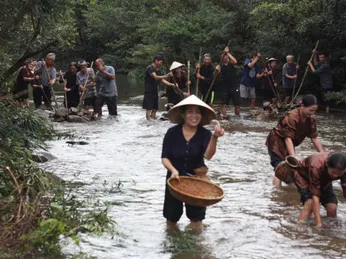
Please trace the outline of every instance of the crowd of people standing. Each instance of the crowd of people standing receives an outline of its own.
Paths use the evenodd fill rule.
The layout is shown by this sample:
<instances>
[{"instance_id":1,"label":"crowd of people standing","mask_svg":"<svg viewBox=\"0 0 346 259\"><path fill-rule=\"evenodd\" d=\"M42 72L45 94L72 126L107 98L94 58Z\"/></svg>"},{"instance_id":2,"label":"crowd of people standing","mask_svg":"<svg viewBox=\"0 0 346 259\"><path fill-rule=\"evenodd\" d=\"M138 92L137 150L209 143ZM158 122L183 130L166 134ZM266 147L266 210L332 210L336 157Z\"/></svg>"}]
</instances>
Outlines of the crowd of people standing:
<instances>
[{"instance_id":1,"label":"crowd of people standing","mask_svg":"<svg viewBox=\"0 0 346 259\"><path fill-rule=\"evenodd\" d=\"M285 105L289 105L297 92L299 64L296 63L293 55L286 55L286 62L282 68L282 80L279 80L278 60L275 58L266 59L262 67L258 64L261 58L261 53L256 53L245 59L242 69L242 76L239 84L236 65L239 63L230 51L229 47L226 47L221 55L221 63L215 67L212 62L211 54L208 53L204 54L202 64L197 64L196 68L195 77L198 82L196 93L203 100L212 107L214 102L215 78L220 74L222 75L223 89L223 93L221 107L221 117L226 118L227 107L232 99L234 107L234 113L240 116L240 105L243 100L250 99L250 108L254 108L256 103L256 81L261 79L261 85L263 100L267 102L277 102L283 91ZM189 94L186 90L187 83L186 72L182 69L184 64L174 61L182 65L178 66L172 66L168 74L162 75L159 74L159 69L162 65L163 60L162 56L158 55L154 59L153 63L147 67L145 74L145 89L143 107L147 112L147 120L154 119L158 106L158 83L161 82L166 86L166 95L169 103L175 104L184 98ZM325 53L317 53L315 49L313 51L313 63L309 60L308 65L312 73L320 75L320 88L319 101L326 106L326 112L329 112L329 104L325 98L325 94L333 90L332 72ZM278 85L282 82L282 88Z\"/></svg>"},{"instance_id":2,"label":"crowd of people standing","mask_svg":"<svg viewBox=\"0 0 346 259\"><path fill-rule=\"evenodd\" d=\"M96 74L91 66L86 61L82 60L77 63L73 62L68 65L68 70L64 75L60 70L59 77L59 82L64 85L65 98L64 103L65 107L69 108L82 106L87 111L91 106L95 115L102 116L102 106L106 103L110 115L117 115L117 98L118 94L115 77L115 71L114 67L106 65L102 59L97 59L95 63L98 70ZM49 53L46 58L37 62L33 60L28 60L20 70L16 80L16 84L13 93L14 99L23 103L24 105L29 106L29 84L31 84L33 89L33 96L35 108L39 109L44 101L46 108L52 108L52 97L55 98L53 87L57 79L57 72L54 65L55 57L55 53Z\"/></svg>"}]
</instances>

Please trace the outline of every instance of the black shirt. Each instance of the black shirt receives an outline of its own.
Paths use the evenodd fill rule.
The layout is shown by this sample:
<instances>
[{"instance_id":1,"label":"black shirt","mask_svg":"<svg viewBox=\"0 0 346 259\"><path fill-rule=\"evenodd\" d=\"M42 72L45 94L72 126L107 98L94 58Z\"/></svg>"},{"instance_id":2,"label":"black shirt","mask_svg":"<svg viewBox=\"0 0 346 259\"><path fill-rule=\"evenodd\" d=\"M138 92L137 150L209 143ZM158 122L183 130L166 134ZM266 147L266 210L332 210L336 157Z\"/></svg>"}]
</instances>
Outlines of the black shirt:
<instances>
[{"instance_id":1,"label":"black shirt","mask_svg":"<svg viewBox=\"0 0 346 259\"><path fill-rule=\"evenodd\" d=\"M226 90L233 89L237 88L237 81L236 83L237 77L237 72L235 66L229 61L227 65L223 64L222 64L221 68L222 78L223 76L224 88Z\"/></svg>"},{"instance_id":2,"label":"black shirt","mask_svg":"<svg viewBox=\"0 0 346 259\"><path fill-rule=\"evenodd\" d=\"M79 92L76 78L76 73L72 73L71 71L67 71L64 76L64 78L67 82L66 83L66 88L71 89L71 91L76 92L74 91Z\"/></svg>"},{"instance_id":3,"label":"black shirt","mask_svg":"<svg viewBox=\"0 0 346 259\"><path fill-rule=\"evenodd\" d=\"M200 75L204 77L206 79L202 80L202 78L199 82L199 87L200 85L201 90L208 90L211 84L213 78L213 74L215 69L214 68L211 64L207 66L204 63L200 68Z\"/></svg>"},{"instance_id":4,"label":"black shirt","mask_svg":"<svg viewBox=\"0 0 346 259\"><path fill-rule=\"evenodd\" d=\"M166 92L168 99L168 103L176 104L182 100L182 96L174 91L174 88L170 86L167 86L166 88ZM175 81L178 85L181 90L187 89L186 88L186 84L187 80L186 73L185 71L181 71L181 73L180 77L178 77L174 76Z\"/></svg>"},{"instance_id":5,"label":"black shirt","mask_svg":"<svg viewBox=\"0 0 346 259\"><path fill-rule=\"evenodd\" d=\"M168 130L164 138L161 158L165 158L169 159L173 166L178 170L180 175L183 175L187 173L194 174L193 170L203 165L204 165L204 155L209 144L211 136L211 132L203 127L199 126L194 136L187 142L183 134L182 125L176 125Z\"/></svg>"},{"instance_id":6,"label":"black shirt","mask_svg":"<svg viewBox=\"0 0 346 259\"><path fill-rule=\"evenodd\" d=\"M158 76L159 75L159 71L151 64L146 68L145 79L145 93L149 93L156 94L158 93L158 80L155 79L150 75L155 72Z\"/></svg>"}]
</instances>

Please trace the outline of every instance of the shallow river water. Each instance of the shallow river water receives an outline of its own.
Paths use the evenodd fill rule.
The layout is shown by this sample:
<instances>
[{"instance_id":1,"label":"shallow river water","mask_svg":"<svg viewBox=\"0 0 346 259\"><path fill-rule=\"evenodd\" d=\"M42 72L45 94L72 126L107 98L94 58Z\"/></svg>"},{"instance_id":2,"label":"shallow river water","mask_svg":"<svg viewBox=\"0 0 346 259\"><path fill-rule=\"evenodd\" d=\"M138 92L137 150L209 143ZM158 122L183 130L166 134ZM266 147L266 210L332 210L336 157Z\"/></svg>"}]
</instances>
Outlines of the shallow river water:
<instances>
[{"instance_id":1,"label":"shallow river water","mask_svg":"<svg viewBox=\"0 0 346 259\"><path fill-rule=\"evenodd\" d=\"M338 217L332 220L324 218L325 227L320 230L315 229L312 222L302 227L296 226L300 206L298 193L293 186L284 186L282 190L277 190L271 185L273 173L264 143L269 131L277 122L267 122L231 117L229 122L221 124L227 129L225 136L219 139L217 152L211 161L206 162L211 180L220 185L225 191L225 198L216 205L208 207L204 230L198 233L190 230L187 218L184 214L178 225L178 229L167 231L162 212L166 171L160 161L162 142L165 133L172 125L166 121L145 121L145 114L141 107L142 85L121 76L117 83L120 93L119 116L115 119L108 118L106 108L102 119L88 124L77 124L65 123L55 125L59 129L72 131L83 140L89 141L89 145L79 146L68 146L65 140L50 142L50 151L56 158L44 166L64 179L84 183L77 191L80 198L96 197L111 204L109 214L116 223L115 229L119 233L113 237L106 235L100 237L82 236L81 248L86 254L101 258L179 258L183 259L204 258L338 258L346 256L346 206L338 183L334 183L339 202ZM318 113L316 117L322 144L326 150L345 150L346 123L342 115L334 114L327 116ZM308 139L297 150L298 156L302 158L312 153L314 149ZM72 246L64 249L67 254L80 250ZM243 108L243 114L248 114L250 110ZM165 101L160 100L161 108ZM116 190L111 189L116 185Z\"/></svg>"}]
</instances>

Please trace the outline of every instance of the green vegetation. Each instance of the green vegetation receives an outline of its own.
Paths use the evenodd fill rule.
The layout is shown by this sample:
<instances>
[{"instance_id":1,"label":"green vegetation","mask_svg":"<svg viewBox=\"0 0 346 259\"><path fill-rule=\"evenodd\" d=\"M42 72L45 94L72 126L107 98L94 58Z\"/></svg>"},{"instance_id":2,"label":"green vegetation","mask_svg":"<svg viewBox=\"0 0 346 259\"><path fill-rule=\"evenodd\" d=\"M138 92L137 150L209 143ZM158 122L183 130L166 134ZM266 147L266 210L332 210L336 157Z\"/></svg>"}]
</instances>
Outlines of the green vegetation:
<instances>
[{"instance_id":1,"label":"green vegetation","mask_svg":"<svg viewBox=\"0 0 346 259\"><path fill-rule=\"evenodd\" d=\"M84 202L75 196L75 187L68 183L64 182L52 174L40 169L33 160L32 151L38 148L46 148L45 141L69 136L67 134L56 132L48 121L29 110L19 108L8 102L2 101L0 105L0 233L0 258L17 258L24 255L40 255L49 254L50 256L59 255L60 251L60 244L63 239L69 239L79 244L79 233L86 233L101 234L106 231L113 233L113 223L107 215L107 207L97 201Z\"/></svg>"},{"instance_id":2,"label":"green vegetation","mask_svg":"<svg viewBox=\"0 0 346 259\"><path fill-rule=\"evenodd\" d=\"M284 64L286 54L300 55L301 65L305 65L317 40L320 40L319 50L328 52L331 63L336 89L340 90L346 81L343 59L346 55L345 43L346 35L346 5L341 1L313 0L199 0L151 0L135 1L115 0L111 1L101 0L57 0L13 1L5 0L0 11L0 39L2 43L0 49L0 76L3 82L8 81L26 58L32 57L39 59L49 51L57 52L57 65L59 69L65 69L70 61L79 59L94 60L98 57L102 57L118 71L138 75L142 74L146 66L159 51L164 54L169 63L174 59L184 62L191 60L192 64L197 63L199 48L203 47L204 52L210 52L215 60L219 60L219 54L229 40L231 50L241 63L246 56L255 51L260 51L263 57L275 56ZM314 89L318 78L309 75L305 89Z\"/></svg>"}]
</instances>

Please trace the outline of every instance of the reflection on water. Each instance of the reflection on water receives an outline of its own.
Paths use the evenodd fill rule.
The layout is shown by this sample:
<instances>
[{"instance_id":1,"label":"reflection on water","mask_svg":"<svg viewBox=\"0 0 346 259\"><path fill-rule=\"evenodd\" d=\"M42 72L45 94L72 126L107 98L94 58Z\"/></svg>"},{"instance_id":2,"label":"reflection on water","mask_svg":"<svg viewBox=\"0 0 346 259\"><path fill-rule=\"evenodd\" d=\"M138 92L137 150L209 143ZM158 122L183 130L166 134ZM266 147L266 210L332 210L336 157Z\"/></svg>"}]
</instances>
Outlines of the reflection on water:
<instances>
[{"instance_id":1,"label":"reflection on water","mask_svg":"<svg viewBox=\"0 0 346 259\"><path fill-rule=\"evenodd\" d=\"M277 190L271 186L273 173L264 143L269 131L277 122L264 122L232 117L229 122L222 122L227 131L224 137L219 140L217 153L211 161L207 161L211 180L221 185L225 192L225 198L219 203L208 208L205 222L206 226L201 233L192 232L188 226L189 222L184 214L178 225L178 229L167 231L165 221L162 214L166 171L161 164L161 147L164 134L171 125L168 121L145 121L145 115L141 107L142 87L124 77L117 80L121 98L119 108L120 116L116 119L110 119L105 116L101 120L87 124L57 124L57 128L74 131L82 140L87 139L90 145L82 146L68 146L64 140L50 142L50 152L58 158L45 165L66 180L72 180L86 185L79 184L78 195L82 198L93 196L110 203L110 215L117 222L116 231L120 234L112 238L106 235L102 237L83 236L81 246L83 251L98 258L185 258L304 258L342 257L345 252L346 210L339 184L334 184L339 201L338 215L337 219L327 219L322 208L324 228L315 229L312 221L298 227L297 222L300 207L298 194L294 186L286 186L281 190ZM343 118L336 115L326 116L318 114L317 119L322 143L327 151L345 149L345 141L346 125ZM297 150L298 156L302 158L314 152L310 141L306 141ZM73 247L66 247L66 253L75 251ZM162 112L165 100L160 100ZM249 114L249 109L243 109L243 113Z\"/></svg>"}]
</instances>

